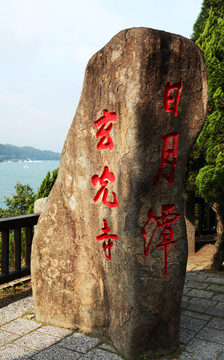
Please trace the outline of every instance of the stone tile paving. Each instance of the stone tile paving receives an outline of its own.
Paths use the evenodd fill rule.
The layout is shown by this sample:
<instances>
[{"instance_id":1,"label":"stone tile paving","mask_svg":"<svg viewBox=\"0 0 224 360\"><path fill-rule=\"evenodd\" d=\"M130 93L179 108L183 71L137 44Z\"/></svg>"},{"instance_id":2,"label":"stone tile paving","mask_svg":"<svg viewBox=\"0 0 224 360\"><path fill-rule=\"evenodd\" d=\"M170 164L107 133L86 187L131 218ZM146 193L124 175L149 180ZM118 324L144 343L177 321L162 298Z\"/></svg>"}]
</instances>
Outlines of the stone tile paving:
<instances>
[{"instance_id":1,"label":"stone tile paving","mask_svg":"<svg viewBox=\"0 0 224 360\"><path fill-rule=\"evenodd\" d=\"M0 318L6 322L7 320L7 322L23 315L24 311L25 310L20 309L12 308L14 307L6 306L8 307L1 308L0 311Z\"/></svg>"},{"instance_id":2,"label":"stone tile paving","mask_svg":"<svg viewBox=\"0 0 224 360\"><path fill-rule=\"evenodd\" d=\"M76 352L72 351L68 349L62 348L56 345L54 345L40 352L32 357L32 359L39 360L66 360L70 359L73 360L80 359L80 354Z\"/></svg>"},{"instance_id":3,"label":"stone tile paving","mask_svg":"<svg viewBox=\"0 0 224 360\"><path fill-rule=\"evenodd\" d=\"M179 356L179 360L191 359L192 360L213 360L218 359L224 347L224 292L224 276L201 271L193 271L186 274L186 278L184 290L184 296L182 302L182 310L181 323L180 340L183 345L183 353Z\"/></svg>"},{"instance_id":4,"label":"stone tile paving","mask_svg":"<svg viewBox=\"0 0 224 360\"><path fill-rule=\"evenodd\" d=\"M32 356L35 355L36 352L33 350L26 348L24 348L13 343L10 343L0 348L0 359L5 360L25 360L32 359Z\"/></svg>"},{"instance_id":5,"label":"stone tile paving","mask_svg":"<svg viewBox=\"0 0 224 360\"><path fill-rule=\"evenodd\" d=\"M74 360L118 360L122 358L110 344L103 343L100 339L70 330L41 324L35 321L32 297L27 297L0 309L0 359L7 360L65 360L69 359ZM191 271L186 274L186 278L182 303L181 323L180 332L180 343L181 349L180 354L166 357L161 357L161 360L177 359L182 360L219 360L224 359L223 353L224 345L224 276L200 271Z\"/></svg>"},{"instance_id":6,"label":"stone tile paving","mask_svg":"<svg viewBox=\"0 0 224 360\"><path fill-rule=\"evenodd\" d=\"M68 335L73 333L74 331L62 328L60 328L52 326L43 326L38 329L38 331L44 333L55 336L61 338L63 338Z\"/></svg>"},{"instance_id":7,"label":"stone tile paving","mask_svg":"<svg viewBox=\"0 0 224 360\"><path fill-rule=\"evenodd\" d=\"M6 325L1 326L1 330L9 332L20 335L24 335L40 327L41 325L34 322L35 321L30 321L23 318L19 318L17 319L5 324Z\"/></svg>"},{"instance_id":8,"label":"stone tile paving","mask_svg":"<svg viewBox=\"0 0 224 360\"><path fill-rule=\"evenodd\" d=\"M17 339L18 337L18 335L13 334L5 332L0 330L0 346L4 345L4 344L12 341L13 340Z\"/></svg>"},{"instance_id":9,"label":"stone tile paving","mask_svg":"<svg viewBox=\"0 0 224 360\"><path fill-rule=\"evenodd\" d=\"M122 358L114 354L106 352L106 351L99 349L94 349L85 355L80 358L80 360L114 360L118 360Z\"/></svg>"},{"instance_id":10,"label":"stone tile paving","mask_svg":"<svg viewBox=\"0 0 224 360\"><path fill-rule=\"evenodd\" d=\"M9 306L14 308L19 309L26 311L32 310L34 309L33 300L31 296L29 296L25 298L17 301L9 305Z\"/></svg>"},{"instance_id":11,"label":"stone tile paving","mask_svg":"<svg viewBox=\"0 0 224 360\"><path fill-rule=\"evenodd\" d=\"M77 351L81 353L87 353L90 349L94 347L101 342L99 341L101 340L94 338L90 337L86 335L79 333L73 333L72 335L67 337L58 343L59 346L72 350Z\"/></svg>"}]
</instances>

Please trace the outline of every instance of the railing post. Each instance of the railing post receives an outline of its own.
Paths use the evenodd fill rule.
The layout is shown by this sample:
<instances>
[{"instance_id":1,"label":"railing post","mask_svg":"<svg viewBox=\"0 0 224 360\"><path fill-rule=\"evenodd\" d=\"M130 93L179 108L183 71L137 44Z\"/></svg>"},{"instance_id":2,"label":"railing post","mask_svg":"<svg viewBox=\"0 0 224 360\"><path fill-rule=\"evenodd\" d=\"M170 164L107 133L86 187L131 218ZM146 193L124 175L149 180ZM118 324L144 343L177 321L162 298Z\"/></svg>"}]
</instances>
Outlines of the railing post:
<instances>
[{"instance_id":1,"label":"railing post","mask_svg":"<svg viewBox=\"0 0 224 360\"><path fill-rule=\"evenodd\" d=\"M14 230L14 269L17 271L21 271L21 229L19 228L15 229Z\"/></svg>"},{"instance_id":2,"label":"railing post","mask_svg":"<svg viewBox=\"0 0 224 360\"><path fill-rule=\"evenodd\" d=\"M1 232L2 238L2 258L1 260L2 268L1 270L2 274L7 275L9 274L9 230L5 230Z\"/></svg>"},{"instance_id":3,"label":"railing post","mask_svg":"<svg viewBox=\"0 0 224 360\"><path fill-rule=\"evenodd\" d=\"M30 257L31 247L33 235L33 226L36 225L40 214L32 214L30 215L25 215L8 218L0 218L0 232L2 239L2 257L0 260L1 264L0 279L0 284L25 276L30 275ZM14 230L14 269L9 269L9 248L10 230ZM21 229L25 229L25 266L21 266L22 240L22 236Z\"/></svg>"},{"instance_id":4,"label":"railing post","mask_svg":"<svg viewBox=\"0 0 224 360\"><path fill-rule=\"evenodd\" d=\"M31 249L33 234L33 227L32 227L28 226L30 227L25 227L25 265L28 267L30 267L30 263Z\"/></svg>"}]
</instances>

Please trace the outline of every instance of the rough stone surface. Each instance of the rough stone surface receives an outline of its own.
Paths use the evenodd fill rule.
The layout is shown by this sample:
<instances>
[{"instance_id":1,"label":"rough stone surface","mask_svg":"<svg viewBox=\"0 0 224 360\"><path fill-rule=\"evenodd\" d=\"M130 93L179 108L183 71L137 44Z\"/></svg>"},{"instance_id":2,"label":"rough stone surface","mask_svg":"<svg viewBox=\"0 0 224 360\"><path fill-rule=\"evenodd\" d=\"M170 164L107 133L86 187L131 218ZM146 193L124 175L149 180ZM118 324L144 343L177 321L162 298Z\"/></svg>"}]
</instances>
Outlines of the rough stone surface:
<instances>
[{"instance_id":1,"label":"rough stone surface","mask_svg":"<svg viewBox=\"0 0 224 360\"><path fill-rule=\"evenodd\" d=\"M34 213L40 214L44 209L46 205L47 199L47 197L39 199L37 199L34 203Z\"/></svg>"},{"instance_id":2,"label":"rough stone surface","mask_svg":"<svg viewBox=\"0 0 224 360\"><path fill-rule=\"evenodd\" d=\"M32 277L35 308L37 320L55 325L80 329L109 336L115 347L129 359L135 359L143 353L165 352L178 345L181 300L184 282L187 256L187 242L182 199L182 182L189 152L202 127L206 115L207 99L207 85L205 67L202 52L193 42L180 36L146 28L135 28L121 31L102 49L91 58L87 66L81 98L63 149L58 178L48 198L46 206L40 217L34 236L32 252ZM162 272L165 267L164 247L157 248L163 228L157 229L147 257L144 256L144 242L142 230L148 219L148 213L151 208L155 216L161 216L162 205L175 204L174 212L182 215L172 226L175 244L169 247L167 277ZM167 165L157 185L153 187L154 179L160 167L162 150L165 142L161 137L175 133L179 134L174 180L171 185L163 175L170 176L171 166ZM93 123L103 115L104 108L118 115L110 134L114 145L113 149L98 150L97 130ZM107 184L109 202L113 201L112 190L117 196L119 207L107 207L102 201L102 196L94 203L94 198L101 185L99 181L95 187L91 180L93 175L102 176L104 165L115 175L115 181ZM177 116L171 111L165 111L163 101L165 86L169 84L183 83L183 88L179 99ZM102 245L103 241L96 241L96 236L103 234L103 219L107 219L110 233L118 235L118 240L112 240L111 260L106 259ZM145 226L148 243L157 223L155 221ZM175 90L171 95L176 96Z\"/></svg>"},{"instance_id":3,"label":"rough stone surface","mask_svg":"<svg viewBox=\"0 0 224 360\"><path fill-rule=\"evenodd\" d=\"M185 201L184 208L185 206L185 219L187 235L188 243L188 254L194 254L195 252L195 212L194 203L193 201L189 202Z\"/></svg>"}]
</instances>

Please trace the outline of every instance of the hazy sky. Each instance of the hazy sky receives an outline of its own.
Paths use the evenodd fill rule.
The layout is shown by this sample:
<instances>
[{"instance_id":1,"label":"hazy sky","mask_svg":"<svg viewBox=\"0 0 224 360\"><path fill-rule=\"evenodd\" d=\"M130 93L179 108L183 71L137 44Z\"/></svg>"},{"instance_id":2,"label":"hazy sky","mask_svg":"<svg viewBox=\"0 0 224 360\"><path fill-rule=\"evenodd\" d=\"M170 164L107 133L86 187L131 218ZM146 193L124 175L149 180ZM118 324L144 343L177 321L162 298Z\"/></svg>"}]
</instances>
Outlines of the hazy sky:
<instances>
[{"instance_id":1,"label":"hazy sky","mask_svg":"<svg viewBox=\"0 0 224 360\"><path fill-rule=\"evenodd\" d=\"M90 57L101 48L119 31L129 27L143 26L175 33L189 38L192 33L193 25L196 20L201 8L202 0L181 0L175 1L159 0L34 0L0 0L0 143L4 144L8 143L19 146L31 146L44 150L61 151L78 104L81 92L85 68Z\"/></svg>"}]
</instances>

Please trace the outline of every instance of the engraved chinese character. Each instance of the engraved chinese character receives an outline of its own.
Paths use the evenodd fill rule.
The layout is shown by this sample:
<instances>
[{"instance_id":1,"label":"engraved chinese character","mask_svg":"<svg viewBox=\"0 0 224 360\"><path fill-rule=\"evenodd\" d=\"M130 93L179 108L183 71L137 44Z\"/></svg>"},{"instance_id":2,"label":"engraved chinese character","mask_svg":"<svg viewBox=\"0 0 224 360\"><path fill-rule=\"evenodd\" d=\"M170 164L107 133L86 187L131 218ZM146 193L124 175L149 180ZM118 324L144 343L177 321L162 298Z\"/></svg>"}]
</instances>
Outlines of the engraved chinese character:
<instances>
[{"instance_id":1,"label":"engraved chinese character","mask_svg":"<svg viewBox=\"0 0 224 360\"><path fill-rule=\"evenodd\" d=\"M160 166L158 171L155 177L154 176L153 186L155 189L158 184L159 180L162 175L167 180L170 185L173 185L174 180L175 168L177 164L177 150L179 134L177 133L170 133L161 138L164 142L161 157ZM171 167L169 175L165 174L164 173L164 169L167 165Z\"/></svg>"},{"instance_id":2,"label":"engraved chinese character","mask_svg":"<svg viewBox=\"0 0 224 360\"><path fill-rule=\"evenodd\" d=\"M163 106L166 112L168 112L172 111L176 118L178 111L178 106L180 94L183 87L183 84L180 82L176 83L172 85L171 84L169 81L166 85L164 92L163 101ZM175 95L171 95L170 93L172 92L175 91Z\"/></svg>"},{"instance_id":3,"label":"engraved chinese character","mask_svg":"<svg viewBox=\"0 0 224 360\"><path fill-rule=\"evenodd\" d=\"M108 166L104 166L104 168L103 172L100 177L96 174L92 176L91 180L93 185L96 187L97 183L99 182L101 186L101 187L96 194L94 198L94 203L95 201L96 203L103 192L103 196L102 201L107 207L114 208L119 206L116 196L116 193L112 191L113 201L111 202L107 201L108 194L109 190L107 189L108 181L115 182L115 177L113 173L109 171L109 170Z\"/></svg>"},{"instance_id":4,"label":"engraved chinese character","mask_svg":"<svg viewBox=\"0 0 224 360\"><path fill-rule=\"evenodd\" d=\"M111 249L113 245L112 239L117 240L118 240L118 236L115 234L109 234L110 230L111 230L108 224L107 220L104 219L104 227L102 228L103 234L100 235L96 237L97 242L98 241L101 241L107 239L109 239L107 244L106 241L104 241L102 246L106 257L108 260L111 260ZM108 253L107 251L108 249Z\"/></svg>"},{"instance_id":5,"label":"engraved chinese character","mask_svg":"<svg viewBox=\"0 0 224 360\"><path fill-rule=\"evenodd\" d=\"M111 121L116 121L117 117L116 113L114 112L110 112L109 113L107 109L103 109L103 116L94 122L94 126L97 128L100 127L96 134L96 139L101 138L97 145L97 149L99 150L108 149L112 150L114 146L112 139L110 135L111 130L112 130L113 125L111 122L106 128L107 123Z\"/></svg>"},{"instance_id":6,"label":"engraved chinese character","mask_svg":"<svg viewBox=\"0 0 224 360\"><path fill-rule=\"evenodd\" d=\"M165 277L167 275L168 261L168 253L170 245L174 245L178 242L173 240L174 234L173 228L171 226L182 216L178 213L172 213L176 206L172 204L162 205L162 216L155 216L153 210L154 209L150 209L148 213L148 218L142 229L142 235L144 239L144 256L147 257L153 240L156 232L158 229L162 229L159 239L159 244L156 245L156 248L160 248L164 247L164 251L165 265L162 272ZM153 230L149 241L147 242L146 238L148 234L146 228L149 223L154 221L156 222L155 228Z\"/></svg>"},{"instance_id":7,"label":"engraved chinese character","mask_svg":"<svg viewBox=\"0 0 224 360\"><path fill-rule=\"evenodd\" d=\"M111 249L113 246L113 242L109 239L107 244L106 244L105 240L103 244L103 248L106 258L109 260L111 260ZM108 253L107 251L108 249Z\"/></svg>"}]
</instances>

